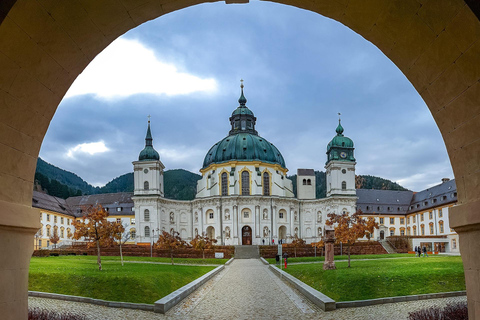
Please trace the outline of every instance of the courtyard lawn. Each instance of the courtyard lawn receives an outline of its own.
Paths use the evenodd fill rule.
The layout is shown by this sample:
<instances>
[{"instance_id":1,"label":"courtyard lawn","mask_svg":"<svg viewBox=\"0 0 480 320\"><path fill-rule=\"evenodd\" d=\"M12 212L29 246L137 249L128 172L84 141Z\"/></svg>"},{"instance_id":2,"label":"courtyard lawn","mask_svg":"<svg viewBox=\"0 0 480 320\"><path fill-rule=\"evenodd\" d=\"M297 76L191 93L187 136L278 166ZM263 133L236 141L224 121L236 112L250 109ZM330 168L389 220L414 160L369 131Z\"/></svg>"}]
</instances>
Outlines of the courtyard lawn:
<instances>
[{"instance_id":1,"label":"courtyard lawn","mask_svg":"<svg viewBox=\"0 0 480 320\"><path fill-rule=\"evenodd\" d=\"M400 258L415 257L415 254L378 254L376 255L351 255L351 260L358 259L379 259L396 258ZM322 262L326 259L324 256L310 257L300 257L294 258L296 257L288 256L288 263L312 262ZM348 260L348 255L336 255L334 260ZM268 258L267 261L271 264L275 264L276 262L275 258Z\"/></svg>"},{"instance_id":2,"label":"courtyard lawn","mask_svg":"<svg viewBox=\"0 0 480 320\"><path fill-rule=\"evenodd\" d=\"M96 262L96 256L61 256L57 257L31 258L29 273L29 290L87 297L112 301L118 301L151 304L215 268L211 266L185 266L144 263L125 263L122 268L119 257L115 262L112 257L101 258L103 270L99 271Z\"/></svg>"},{"instance_id":3,"label":"courtyard lawn","mask_svg":"<svg viewBox=\"0 0 480 320\"><path fill-rule=\"evenodd\" d=\"M337 270L323 270L323 264L304 264L290 265L285 271L336 301L347 301L373 299L387 297L411 295L465 290L465 278L461 256L431 256L427 258L384 259L357 261L352 260L352 267L347 269L347 260L340 261L335 257Z\"/></svg>"},{"instance_id":4,"label":"courtyard lawn","mask_svg":"<svg viewBox=\"0 0 480 320\"><path fill-rule=\"evenodd\" d=\"M206 259L188 258L174 258L174 264L182 264L203 265L208 264L221 265L226 263L230 259L220 259L210 258ZM129 262L133 261L138 262L154 262L171 264L171 257L146 257L126 256L123 257L124 262ZM103 263L103 261L115 261L120 263L120 256L106 256L101 258ZM76 256L79 257L86 257L84 256Z\"/></svg>"}]
</instances>

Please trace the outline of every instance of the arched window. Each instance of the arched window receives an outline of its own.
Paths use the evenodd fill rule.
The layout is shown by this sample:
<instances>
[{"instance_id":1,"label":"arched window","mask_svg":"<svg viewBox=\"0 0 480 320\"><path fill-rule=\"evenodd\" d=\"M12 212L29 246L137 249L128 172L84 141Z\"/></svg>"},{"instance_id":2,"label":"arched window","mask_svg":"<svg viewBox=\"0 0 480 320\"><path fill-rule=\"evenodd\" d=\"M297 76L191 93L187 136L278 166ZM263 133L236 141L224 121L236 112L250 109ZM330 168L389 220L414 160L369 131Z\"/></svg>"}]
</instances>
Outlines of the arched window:
<instances>
[{"instance_id":1,"label":"arched window","mask_svg":"<svg viewBox=\"0 0 480 320\"><path fill-rule=\"evenodd\" d=\"M228 194L228 176L226 172L223 172L221 175L221 195L223 196L227 196Z\"/></svg>"},{"instance_id":2,"label":"arched window","mask_svg":"<svg viewBox=\"0 0 480 320\"><path fill-rule=\"evenodd\" d=\"M268 173L266 172L264 172L263 177L263 195L270 195L270 178Z\"/></svg>"},{"instance_id":3,"label":"arched window","mask_svg":"<svg viewBox=\"0 0 480 320\"><path fill-rule=\"evenodd\" d=\"M444 225L443 221L439 221L439 227L440 233L444 233Z\"/></svg>"},{"instance_id":4,"label":"arched window","mask_svg":"<svg viewBox=\"0 0 480 320\"><path fill-rule=\"evenodd\" d=\"M149 190L149 183L150 182L146 181L144 183L144 190Z\"/></svg>"},{"instance_id":5,"label":"arched window","mask_svg":"<svg viewBox=\"0 0 480 320\"><path fill-rule=\"evenodd\" d=\"M136 238L136 231L133 227L130 231L130 237L132 240Z\"/></svg>"},{"instance_id":6,"label":"arched window","mask_svg":"<svg viewBox=\"0 0 480 320\"><path fill-rule=\"evenodd\" d=\"M146 209L144 211L144 221L149 221L149 211L150 210Z\"/></svg>"},{"instance_id":7,"label":"arched window","mask_svg":"<svg viewBox=\"0 0 480 320\"><path fill-rule=\"evenodd\" d=\"M303 179L303 185L306 185L307 183L306 179Z\"/></svg>"},{"instance_id":8,"label":"arched window","mask_svg":"<svg viewBox=\"0 0 480 320\"><path fill-rule=\"evenodd\" d=\"M241 176L242 186L242 195L250 195L250 183L249 172L247 171L243 171Z\"/></svg>"},{"instance_id":9,"label":"arched window","mask_svg":"<svg viewBox=\"0 0 480 320\"><path fill-rule=\"evenodd\" d=\"M311 179L308 179L307 181L307 185L311 185Z\"/></svg>"},{"instance_id":10,"label":"arched window","mask_svg":"<svg viewBox=\"0 0 480 320\"><path fill-rule=\"evenodd\" d=\"M144 230L145 232L145 237L150 237L150 230L149 226L146 226Z\"/></svg>"},{"instance_id":11,"label":"arched window","mask_svg":"<svg viewBox=\"0 0 480 320\"><path fill-rule=\"evenodd\" d=\"M346 187L346 183L344 180L342 183L342 190L346 190L347 186Z\"/></svg>"}]
</instances>

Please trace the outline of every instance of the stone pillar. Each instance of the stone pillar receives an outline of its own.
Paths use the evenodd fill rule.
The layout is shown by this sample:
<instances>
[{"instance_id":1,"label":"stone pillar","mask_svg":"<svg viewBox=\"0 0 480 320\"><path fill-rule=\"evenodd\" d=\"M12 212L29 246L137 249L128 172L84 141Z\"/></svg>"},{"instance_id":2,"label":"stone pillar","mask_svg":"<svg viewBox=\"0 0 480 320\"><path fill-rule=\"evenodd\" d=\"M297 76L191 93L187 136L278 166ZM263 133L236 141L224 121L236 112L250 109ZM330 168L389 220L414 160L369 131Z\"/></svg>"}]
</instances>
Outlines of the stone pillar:
<instances>
[{"instance_id":1,"label":"stone pillar","mask_svg":"<svg viewBox=\"0 0 480 320\"><path fill-rule=\"evenodd\" d=\"M260 238L260 228L261 230L260 223L260 206L255 206L255 232L256 238Z\"/></svg>"},{"instance_id":2,"label":"stone pillar","mask_svg":"<svg viewBox=\"0 0 480 320\"><path fill-rule=\"evenodd\" d=\"M459 234L459 247L463 263L465 278L467 295L468 313L469 320L480 320L480 240L480 199L475 202L463 204L455 206L449 209L449 216L450 226Z\"/></svg>"},{"instance_id":3,"label":"stone pillar","mask_svg":"<svg viewBox=\"0 0 480 320\"><path fill-rule=\"evenodd\" d=\"M334 232L333 227L329 226L325 226L325 261L323 267L324 270L329 270L336 269L336 267L334 261L334 250L335 236Z\"/></svg>"},{"instance_id":4,"label":"stone pillar","mask_svg":"<svg viewBox=\"0 0 480 320\"><path fill-rule=\"evenodd\" d=\"M294 235L294 206L290 207L289 217L290 227L290 237L293 237Z\"/></svg>"},{"instance_id":5,"label":"stone pillar","mask_svg":"<svg viewBox=\"0 0 480 320\"><path fill-rule=\"evenodd\" d=\"M232 222L233 226L232 225L233 231L233 236L234 240L236 237L238 240L238 224L239 226L238 219L238 207L239 206L235 205L233 207L233 218Z\"/></svg>"},{"instance_id":6,"label":"stone pillar","mask_svg":"<svg viewBox=\"0 0 480 320\"><path fill-rule=\"evenodd\" d=\"M278 238L277 234L278 230L277 221L277 213L276 206L272 206L272 239L277 239L278 242Z\"/></svg>"}]
</instances>

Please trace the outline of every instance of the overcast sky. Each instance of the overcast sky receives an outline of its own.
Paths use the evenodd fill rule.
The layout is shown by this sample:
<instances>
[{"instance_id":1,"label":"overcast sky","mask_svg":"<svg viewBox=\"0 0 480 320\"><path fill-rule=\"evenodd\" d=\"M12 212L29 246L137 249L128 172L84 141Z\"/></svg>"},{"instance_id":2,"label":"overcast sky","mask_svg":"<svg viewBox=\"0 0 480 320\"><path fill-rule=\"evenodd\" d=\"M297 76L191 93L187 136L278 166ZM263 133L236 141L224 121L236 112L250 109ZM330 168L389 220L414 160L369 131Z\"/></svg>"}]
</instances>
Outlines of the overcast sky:
<instances>
[{"instance_id":1,"label":"overcast sky","mask_svg":"<svg viewBox=\"0 0 480 320\"><path fill-rule=\"evenodd\" d=\"M147 124L147 115L151 115L153 143L167 169L183 168L197 173L209 148L227 135L230 128L228 118L238 105L240 79L244 79L246 102L257 118L256 128L260 135L275 145L283 154L290 174L295 174L298 167L324 170L326 145L334 137L340 111L345 134L355 142L356 174L381 176L412 190L419 191L439 183L442 177L454 178L442 137L426 105L408 80L388 58L372 44L341 24L317 14L292 7L266 2L253 1L243 5L228 5L221 3L199 5L169 14L144 24L124 34L98 55L77 79L59 106L43 142L40 155L45 161L75 173L91 184L103 185L117 176L133 171L132 163L143 148Z\"/></svg>"}]
</instances>

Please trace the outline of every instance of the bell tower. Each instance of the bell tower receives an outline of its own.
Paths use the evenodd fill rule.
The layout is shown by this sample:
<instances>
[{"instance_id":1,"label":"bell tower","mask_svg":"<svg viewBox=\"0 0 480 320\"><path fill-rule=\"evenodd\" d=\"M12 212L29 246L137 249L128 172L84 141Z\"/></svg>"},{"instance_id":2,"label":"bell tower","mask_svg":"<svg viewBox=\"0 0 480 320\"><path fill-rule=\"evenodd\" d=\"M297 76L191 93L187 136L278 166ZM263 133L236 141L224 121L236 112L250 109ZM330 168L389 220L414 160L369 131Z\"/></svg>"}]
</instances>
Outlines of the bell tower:
<instances>
[{"instance_id":1,"label":"bell tower","mask_svg":"<svg viewBox=\"0 0 480 320\"><path fill-rule=\"evenodd\" d=\"M134 195L156 195L164 198L164 187L163 174L164 166L157 151L153 147L153 140L150 125L150 120L148 120L148 126L145 141L145 148L140 152L138 160L133 162L134 168Z\"/></svg>"},{"instance_id":2,"label":"bell tower","mask_svg":"<svg viewBox=\"0 0 480 320\"><path fill-rule=\"evenodd\" d=\"M343 135L344 130L341 124L341 120L339 117L339 123L336 129L337 135L331 140L327 146L327 161L325 166L326 172L326 177L327 189L326 196L356 196L355 185L355 169L356 161L354 157L354 145L351 139Z\"/></svg>"}]
</instances>

